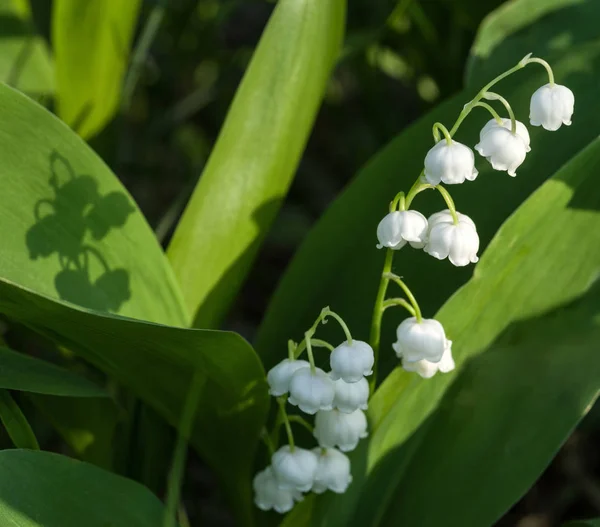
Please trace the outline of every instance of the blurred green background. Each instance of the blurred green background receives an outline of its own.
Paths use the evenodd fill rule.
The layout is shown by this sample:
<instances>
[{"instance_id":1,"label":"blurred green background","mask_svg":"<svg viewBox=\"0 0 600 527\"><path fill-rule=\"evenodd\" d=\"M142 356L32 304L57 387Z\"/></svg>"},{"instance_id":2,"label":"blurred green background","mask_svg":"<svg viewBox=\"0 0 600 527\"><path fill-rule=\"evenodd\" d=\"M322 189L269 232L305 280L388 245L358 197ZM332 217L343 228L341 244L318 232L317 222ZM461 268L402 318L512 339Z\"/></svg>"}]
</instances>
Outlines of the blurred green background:
<instances>
[{"instance_id":1,"label":"blurred green background","mask_svg":"<svg viewBox=\"0 0 600 527\"><path fill-rule=\"evenodd\" d=\"M460 89L469 50L482 19L502 2L498 0L349 0L346 42L291 190L263 246L238 299L224 325L252 340L281 274L310 228L363 164L390 139L425 112ZM207 160L248 62L275 4L270 0L147 0L142 3L135 39L152 15L161 22L143 62L131 100L108 126L88 140L130 191L165 247ZM596 446L600 437L600 423L593 410L565 445L557 458L526 496L498 522L498 526L551 527L569 518L600 514L600 459ZM232 525L232 516L216 488L214 477L192 452L184 487L185 505L192 525ZM32 22L36 32L50 42L52 1L31 0ZM45 345L20 327L10 327L6 337L13 348L40 354ZM0 39L8 40L24 28L10 26L8 17L0 18ZM45 448L65 448L46 425ZM32 96L52 109L52 96L31 92ZM18 84L10 70L1 70L7 83ZM14 1L0 0L0 14ZM10 444L4 435L1 444ZM155 482L160 493L162 482ZM45 428L41 421L35 429ZM164 466L170 461L165 453Z\"/></svg>"}]
</instances>

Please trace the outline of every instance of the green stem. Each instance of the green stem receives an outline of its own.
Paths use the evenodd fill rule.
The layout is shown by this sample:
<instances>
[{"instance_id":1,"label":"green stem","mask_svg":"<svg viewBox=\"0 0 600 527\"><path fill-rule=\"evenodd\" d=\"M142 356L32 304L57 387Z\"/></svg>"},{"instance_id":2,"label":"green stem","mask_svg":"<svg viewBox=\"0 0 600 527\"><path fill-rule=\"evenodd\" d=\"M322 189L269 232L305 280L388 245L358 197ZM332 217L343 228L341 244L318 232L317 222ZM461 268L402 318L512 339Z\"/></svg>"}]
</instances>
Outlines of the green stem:
<instances>
[{"instance_id":1,"label":"green stem","mask_svg":"<svg viewBox=\"0 0 600 527\"><path fill-rule=\"evenodd\" d=\"M391 270L393 261L394 251L390 249L387 249L379 287L374 307L372 318L370 334L370 344L374 352L375 366L369 382L371 394L374 392L376 384L378 358L380 345L381 327L384 308L383 306L387 289L390 280L386 276Z\"/></svg>"},{"instance_id":2,"label":"green stem","mask_svg":"<svg viewBox=\"0 0 600 527\"><path fill-rule=\"evenodd\" d=\"M505 107L508 113L511 120L511 132L516 135L516 121L514 113L509 103L505 98L498 94L493 92L485 92L483 96L488 100L499 100Z\"/></svg>"},{"instance_id":3,"label":"green stem","mask_svg":"<svg viewBox=\"0 0 600 527\"><path fill-rule=\"evenodd\" d=\"M164 17L166 9L166 1L159 2L153 7L147 20L141 35L132 55L130 67L123 85L121 104L121 110L124 111L129 108L139 77L149 49L156 35Z\"/></svg>"},{"instance_id":4,"label":"green stem","mask_svg":"<svg viewBox=\"0 0 600 527\"><path fill-rule=\"evenodd\" d=\"M496 121L500 125L504 124L502 119L496 111L488 104L484 102L478 102L472 106L476 107L480 107L484 108L489 111L489 112Z\"/></svg>"},{"instance_id":5,"label":"green stem","mask_svg":"<svg viewBox=\"0 0 600 527\"><path fill-rule=\"evenodd\" d=\"M408 298L412 305L415 311L415 315L417 322L422 323L422 314L416 299L408 287L400 277L390 272L387 273L385 273L387 278L395 283L400 286Z\"/></svg>"},{"instance_id":6,"label":"green stem","mask_svg":"<svg viewBox=\"0 0 600 527\"><path fill-rule=\"evenodd\" d=\"M311 336L308 331L305 334L305 338L304 342L306 343L306 349L311 371L314 375L316 372L316 368L313 355L312 350Z\"/></svg>"},{"instance_id":7,"label":"green stem","mask_svg":"<svg viewBox=\"0 0 600 527\"><path fill-rule=\"evenodd\" d=\"M421 179L424 174L424 170L423 170L409 191L406 200L406 207L409 208L412 202L416 195L425 190L430 189L434 187L428 183L421 183Z\"/></svg>"},{"instance_id":8,"label":"green stem","mask_svg":"<svg viewBox=\"0 0 600 527\"><path fill-rule=\"evenodd\" d=\"M298 415L291 415L287 417L290 422L295 422L300 424L305 428L312 434L314 430L313 426L305 420L305 419Z\"/></svg>"},{"instance_id":9,"label":"green stem","mask_svg":"<svg viewBox=\"0 0 600 527\"><path fill-rule=\"evenodd\" d=\"M342 318L336 313L332 311L327 307L322 310L322 319L324 324L328 316L332 317L339 323L343 330L345 334L348 344L352 345L353 341L352 336L348 327Z\"/></svg>"},{"instance_id":10,"label":"green stem","mask_svg":"<svg viewBox=\"0 0 600 527\"><path fill-rule=\"evenodd\" d=\"M321 347L326 348L330 351L333 351L334 346L324 340L311 338L310 340L313 347ZM303 340L297 347L293 358L296 359L299 357L306 348L306 340Z\"/></svg>"},{"instance_id":11,"label":"green stem","mask_svg":"<svg viewBox=\"0 0 600 527\"><path fill-rule=\"evenodd\" d=\"M286 412L285 407L286 402L285 398L279 398L278 401L282 421L285 426L288 442L290 447L290 451L293 452L295 448L293 433L291 427L290 421Z\"/></svg>"},{"instance_id":12,"label":"green stem","mask_svg":"<svg viewBox=\"0 0 600 527\"><path fill-rule=\"evenodd\" d=\"M390 307L399 306L404 307L413 317L417 315L412 305L408 301L403 298L392 298L384 301L383 306L383 311Z\"/></svg>"},{"instance_id":13,"label":"green stem","mask_svg":"<svg viewBox=\"0 0 600 527\"><path fill-rule=\"evenodd\" d=\"M404 211L406 206L405 203L405 197L404 192L399 192L395 197L393 201L390 204L389 212L394 212L399 204L400 205L399 209L401 210L399 211Z\"/></svg>"},{"instance_id":14,"label":"green stem","mask_svg":"<svg viewBox=\"0 0 600 527\"><path fill-rule=\"evenodd\" d=\"M291 339L289 340L288 341L288 359L291 361L295 359L296 357L296 351L298 347Z\"/></svg>"},{"instance_id":15,"label":"green stem","mask_svg":"<svg viewBox=\"0 0 600 527\"><path fill-rule=\"evenodd\" d=\"M191 434L193 424L200 399L201 391L204 385L205 376L197 372L194 376L183 408L179 432L167 485L165 514L163 523L164 527L175 527L177 522L177 512L180 499L181 487L187 454L187 443Z\"/></svg>"},{"instance_id":16,"label":"green stem","mask_svg":"<svg viewBox=\"0 0 600 527\"><path fill-rule=\"evenodd\" d=\"M275 451L275 447L270 435L269 434L266 428L267 427L263 427L261 433L261 439L267 448L269 452L270 457L271 456L273 455Z\"/></svg>"},{"instance_id":17,"label":"green stem","mask_svg":"<svg viewBox=\"0 0 600 527\"><path fill-rule=\"evenodd\" d=\"M458 219L455 207L455 205L451 196L447 190L439 184L435 188L439 191L447 205L449 209L453 219L454 224L457 225L458 223Z\"/></svg>"},{"instance_id":18,"label":"green stem","mask_svg":"<svg viewBox=\"0 0 600 527\"><path fill-rule=\"evenodd\" d=\"M447 129L442 123L436 122L433 126L433 135L436 143L440 140L440 136L439 135L438 130L441 131L445 138L448 146L452 145L452 138L450 134Z\"/></svg>"},{"instance_id":19,"label":"green stem","mask_svg":"<svg viewBox=\"0 0 600 527\"><path fill-rule=\"evenodd\" d=\"M553 71L549 63L544 60L543 59L534 57L535 58L529 58L525 59L525 65L526 65L530 63L537 63L543 65L546 70L548 74L549 83L552 87L555 84Z\"/></svg>"}]
</instances>

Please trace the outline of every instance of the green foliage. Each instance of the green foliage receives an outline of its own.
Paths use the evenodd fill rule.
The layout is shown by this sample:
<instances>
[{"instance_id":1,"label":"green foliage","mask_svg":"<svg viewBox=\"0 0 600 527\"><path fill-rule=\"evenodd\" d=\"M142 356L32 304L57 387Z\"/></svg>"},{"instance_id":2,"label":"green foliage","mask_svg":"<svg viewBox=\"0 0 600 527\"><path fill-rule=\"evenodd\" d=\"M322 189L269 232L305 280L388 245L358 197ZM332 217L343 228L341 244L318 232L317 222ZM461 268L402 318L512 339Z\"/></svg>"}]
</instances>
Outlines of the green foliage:
<instances>
[{"instance_id":1,"label":"green foliage","mask_svg":"<svg viewBox=\"0 0 600 527\"><path fill-rule=\"evenodd\" d=\"M310 132L334 63L339 53L344 28L345 0L281 0L276 7L239 88L206 167L174 235L169 250L169 256L177 276L183 286L188 308L194 314L196 327L216 327L234 298L253 260L259 245L280 206L296 170L302 152Z\"/></svg>"},{"instance_id":2,"label":"green foliage","mask_svg":"<svg viewBox=\"0 0 600 527\"><path fill-rule=\"evenodd\" d=\"M0 371L0 388L28 392L51 395L73 397L109 397L106 392L84 378L52 364L11 350L0 346L0 363L2 367Z\"/></svg>"},{"instance_id":3,"label":"green foliage","mask_svg":"<svg viewBox=\"0 0 600 527\"><path fill-rule=\"evenodd\" d=\"M0 212L0 228L5 235L3 241L4 255L0 262L0 276L41 293L99 311L109 311L150 321L185 326L187 318L178 286L166 259L145 219L125 189L99 157L64 124L24 96L5 86L0 86L3 116L0 122L0 157L4 160L0 188L6 202Z\"/></svg>"},{"instance_id":4,"label":"green foliage","mask_svg":"<svg viewBox=\"0 0 600 527\"><path fill-rule=\"evenodd\" d=\"M5 450L0 452L0 524L14 527L144 527L162 527L163 508L159 500L141 485L82 462L52 453L21 450Z\"/></svg>"},{"instance_id":5,"label":"green foliage","mask_svg":"<svg viewBox=\"0 0 600 527\"><path fill-rule=\"evenodd\" d=\"M24 448L28 449L39 450L39 445L35 436L26 418L17 404L12 397L8 390L0 389L0 418L14 445L18 448Z\"/></svg>"},{"instance_id":6,"label":"green foliage","mask_svg":"<svg viewBox=\"0 0 600 527\"><path fill-rule=\"evenodd\" d=\"M584 520L572 522L567 523L562 526L565 527L600 527L600 519L587 519L589 520Z\"/></svg>"},{"instance_id":7,"label":"green foliage","mask_svg":"<svg viewBox=\"0 0 600 527\"><path fill-rule=\"evenodd\" d=\"M42 38L36 34L31 21L31 14L27 0L0 0L0 52L0 80L22 91L35 96L51 94L54 90L54 74L48 47Z\"/></svg>"},{"instance_id":8,"label":"green foliage","mask_svg":"<svg viewBox=\"0 0 600 527\"><path fill-rule=\"evenodd\" d=\"M55 60L57 83L57 112L60 118L84 138L89 138L97 134L112 118L119 106L123 79L129 59L129 50L136 25L141 0L87 0L83 2L76 0L54 0L52 21L52 42Z\"/></svg>"},{"instance_id":9,"label":"green foliage","mask_svg":"<svg viewBox=\"0 0 600 527\"><path fill-rule=\"evenodd\" d=\"M387 378L370 401L371 435L369 444L352 454L353 466L361 467L348 494L316 500L310 525L347 525L351 518L354 525L394 525L398 523L438 526L449 517L464 527L490 524L529 486L593 402L600 388L600 368L593 360L600 334L598 311L600 292L595 281L600 269L600 199L594 191L596 167L600 167L600 141L596 141L542 186L501 228L478 264L474 278L451 298L436 315L452 340L458 371L425 382L397 368ZM547 311L570 302L571 306L543 315ZM428 507L433 499L438 506Z\"/></svg>"}]
</instances>

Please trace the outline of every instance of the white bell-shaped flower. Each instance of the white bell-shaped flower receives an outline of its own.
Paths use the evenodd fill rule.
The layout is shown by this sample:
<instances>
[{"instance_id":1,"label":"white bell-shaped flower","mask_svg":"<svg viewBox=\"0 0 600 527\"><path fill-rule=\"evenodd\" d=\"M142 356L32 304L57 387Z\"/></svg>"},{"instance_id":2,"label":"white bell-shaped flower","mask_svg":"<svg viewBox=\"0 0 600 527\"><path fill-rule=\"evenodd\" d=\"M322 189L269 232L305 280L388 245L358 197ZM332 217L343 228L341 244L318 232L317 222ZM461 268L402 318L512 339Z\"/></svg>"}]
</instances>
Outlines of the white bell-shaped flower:
<instances>
[{"instance_id":1,"label":"white bell-shaped flower","mask_svg":"<svg viewBox=\"0 0 600 527\"><path fill-rule=\"evenodd\" d=\"M425 168L424 173L426 181L430 184L435 186L442 182L448 184L458 184L462 183L466 180L473 181L479 173L475 167L475 161L473 151L464 144L454 141L449 145L444 138L428 151L424 163Z\"/></svg>"},{"instance_id":2,"label":"white bell-shaped flower","mask_svg":"<svg viewBox=\"0 0 600 527\"><path fill-rule=\"evenodd\" d=\"M296 446L292 449L288 444L278 449L272 456L271 463L273 474L280 488L306 492L310 490L313 484L318 465L318 458L314 452Z\"/></svg>"},{"instance_id":3,"label":"white bell-shaped flower","mask_svg":"<svg viewBox=\"0 0 600 527\"><path fill-rule=\"evenodd\" d=\"M346 341L335 348L330 355L331 378L335 380L342 378L345 382L351 383L358 382L365 376L371 375L374 362L374 354L373 350L369 344L365 342L357 340L353 340L351 345Z\"/></svg>"},{"instance_id":4,"label":"white bell-shaped flower","mask_svg":"<svg viewBox=\"0 0 600 527\"><path fill-rule=\"evenodd\" d=\"M474 222L467 216L457 212L458 223L454 224L452 213L448 209L434 214L429 219L428 240L424 251L440 260L448 258L454 266L464 266L478 261L477 253L479 248L479 239Z\"/></svg>"},{"instance_id":5,"label":"white bell-shaped flower","mask_svg":"<svg viewBox=\"0 0 600 527\"><path fill-rule=\"evenodd\" d=\"M344 413L334 409L330 411L321 411L317 413L315 420L315 425L313 434L318 441L320 446L326 448L332 448L336 447L345 452L353 450L357 445L359 440L368 436L368 426L366 416L362 410L357 410L350 414Z\"/></svg>"},{"instance_id":6,"label":"white bell-shaped flower","mask_svg":"<svg viewBox=\"0 0 600 527\"><path fill-rule=\"evenodd\" d=\"M511 123L511 119L504 119L501 126L495 119L491 119L483 128L480 133L480 141L474 148L491 163L493 169L501 171L507 171L510 176L516 176L516 169L522 164L526 157L526 153L530 151L530 139L528 131L523 123L516 121L516 133L512 134Z\"/></svg>"},{"instance_id":7,"label":"white bell-shaped flower","mask_svg":"<svg viewBox=\"0 0 600 527\"><path fill-rule=\"evenodd\" d=\"M409 362L403 359L402 366L406 371L418 373L422 378L432 378L438 371L445 373L452 371L456 367L452 355L451 346L452 342L448 340L447 345L441 360L437 363L424 360Z\"/></svg>"},{"instance_id":8,"label":"white bell-shaped flower","mask_svg":"<svg viewBox=\"0 0 600 527\"><path fill-rule=\"evenodd\" d=\"M397 341L392 346L398 357L410 362L416 362L424 359L433 362L439 362L442 358L447 347L451 346L451 342L446 337L444 329L441 323L434 319L423 319L419 323L414 316L404 320L397 328Z\"/></svg>"},{"instance_id":9,"label":"white bell-shaped flower","mask_svg":"<svg viewBox=\"0 0 600 527\"><path fill-rule=\"evenodd\" d=\"M280 487L274 475L270 466L257 474L253 480L254 500L256 506L262 510L267 511L272 509L281 514L288 512L293 508L295 502L302 501L303 497L301 492L293 489L284 489Z\"/></svg>"},{"instance_id":10,"label":"white bell-shaped flower","mask_svg":"<svg viewBox=\"0 0 600 527\"><path fill-rule=\"evenodd\" d=\"M309 366L298 370L291 376L288 402L293 405L297 406L304 412L308 414L314 414L320 410L331 410L335 392L334 387L334 383L330 376L319 368L315 368L314 374Z\"/></svg>"},{"instance_id":11,"label":"white bell-shaped flower","mask_svg":"<svg viewBox=\"0 0 600 527\"><path fill-rule=\"evenodd\" d=\"M363 376L358 382L348 383L341 379L334 381L335 389L335 394L333 403L333 407L344 413L351 413L358 409L365 410L368 408L369 386L367 379Z\"/></svg>"},{"instance_id":12,"label":"white bell-shaped flower","mask_svg":"<svg viewBox=\"0 0 600 527\"><path fill-rule=\"evenodd\" d=\"M531 98L530 105L530 123L534 126L541 126L545 129L551 131L555 131L559 129L562 124L571 125L571 118L574 111L574 95L572 91L565 86L556 84L546 84L535 91Z\"/></svg>"},{"instance_id":13,"label":"white bell-shaped flower","mask_svg":"<svg viewBox=\"0 0 600 527\"><path fill-rule=\"evenodd\" d=\"M273 396L277 397L286 394L289 390L290 381L293 374L299 369L310 366L308 362L303 360L295 360L285 359L269 370L267 377L267 381L270 388L269 393Z\"/></svg>"},{"instance_id":14,"label":"white bell-shaped flower","mask_svg":"<svg viewBox=\"0 0 600 527\"><path fill-rule=\"evenodd\" d=\"M328 490L338 493L345 493L352 480L350 459L337 449L330 448L324 449L320 448L316 448L312 450L318 457L319 462L312 489L315 493L320 494Z\"/></svg>"},{"instance_id":15,"label":"white bell-shaped flower","mask_svg":"<svg viewBox=\"0 0 600 527\"><path fill-rule=\"evenodd\" d=\"M425 217L417 211L411 210L406 211L395 211L388 214L382 219L377 228L377 236L379 243L376 248L389 248L394 250L398 250L408 243L415 248L422 248L425 243L425 237L427 229L427 221Z\"/></svg>"}]
</instances>

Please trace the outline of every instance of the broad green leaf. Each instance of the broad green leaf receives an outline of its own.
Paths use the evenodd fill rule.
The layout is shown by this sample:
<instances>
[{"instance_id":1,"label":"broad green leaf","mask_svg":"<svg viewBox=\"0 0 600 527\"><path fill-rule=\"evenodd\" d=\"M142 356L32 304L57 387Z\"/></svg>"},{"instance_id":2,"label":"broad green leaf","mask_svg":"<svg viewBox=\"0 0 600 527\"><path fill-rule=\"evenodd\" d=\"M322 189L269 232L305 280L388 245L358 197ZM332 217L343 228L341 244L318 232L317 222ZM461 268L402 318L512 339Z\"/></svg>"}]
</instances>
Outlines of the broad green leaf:
<instances>
[{"instance_id":1,"label":"broad green leaf","mask_svg":"<svg viewBox=\"0 0 600 527\"><path fill-rule=\"evenodd\" d=\"M172 425L176 427L192 374L197 369L207 375L200 413L192 442L214 467L235 500L243 503L238 508L241 515L248 515L250 466L267 405L263 369L253 349L236 334L216 332L198 332L96 315L100 311L110 311L138 319L178 326L187 325L187 318L179 290L168 263L147 223L115 177L85 143L56 118L14 90L0 85L0 99L4 110L0 128L0 155L4 161L0 173L0 188L6 201L0 213L0 228L5 234L4 252L0 267L0 277L14 284L15 291L31 291L13 300L22 306L5 304L6 314L59 341L122 383L155 409ZM65 301L95 310L94 314L65 306ZM226 451L227 463L217 463Z\"/></svg>"},{"instance_id":2,"label":"broad green leaf","mask_svg":"<svg viewBox=\"0 0 600 527\"><path fill-rule=\"evenodd\" d=\"M324 93L331 70L340 51L345 19L345 0L281 0L277 4L235 97L212 154L174 235L168 254L183 290L188 308L194 314L196 327L217 327L241 285L261 242L285 195L295 172Z\"/></svg>"},{"instance_id":3,"label":"broad green leaf","mask_svg":"<svg viewBox=\"0 0 600 527\"><path fill-rule=\"evenodd\" d=\"M38 411L59 433L79 459L106 469L116 468L113 457L115 446L115 431L118 424L127 416L112 399L95 397L78 398L71 398L62 396L40 395L31 393L28 397L33 403Z\"/></svg>"},{"instance_id":4,"label":"broad green leaf","mask_svg":"<svg viewBox=\"0 0 600 527\"><path fill-rule=\"evenodd\" d=\"M28 449L39 450L39 445L35 436L25 416L18 405L14 400L8 390L0 389L0 419L2 423L13 443L18 448L24 448Z\"/></svg>"},{"instance_id":5,"label":"broad green leaf","mask_svg":"<svg viewBox=\"0 0 600 527\"><path fill-rule=\"evenodd\" d=\"M586 520L580 520L563 524L563 527L600 527L600 519L590 519Z\"/></svg>"},{"instance_id":6,"label":"broad green leaf","mask_svg":"<svg viewBox=\"0 0 600 527\"><path fill-rule=\"evenodd\" d=\"M402 133L369 162L314 228L297 252L270 304L257 338L257 347L267 368L285 356L287 338L299 339L314 320L322 307L328 305L342 315L358 338L368 339L372 311L384 258L383 253L375 249L377 224L387 211L390 200L401 190L407 190L422 170L424 158L432 143L431 126L436 120L451 125L464 105L489 77L475 87L452 98ZM600 38L592 21L600 17L600 2L585 2L574 12L568 8L573 25L561 25L562 30L573 35L573 44L566 50L557 50L548 58L553 65L557 81L571 87L577 99L573 125L551 133L539 128L530 128L532 150L514 178L493 170L479 154L475 162L480 174L476 181L449 187L459 211L468 215L476 222L483 250L504 219L532 192L572 156L600 134L600 103L596 88L600 81L600 68L590 66L600 61ZM441 262L419 251L403 248L395 258L394 272L403 276L417 297L425 316L431 316L454 291L469 279L473 267L455 268L447 261ZM537 65L531 65L498 85L497 90L509 100L520 120L527 122L530 95L547 81L545 71ZM395 337L393 328L401 319L400 313L388 313L383 322L381 375L396 363L395 357L387 353ZM457 140L471 146L477 143L480 129L490 117L477 108L463 124L456 135ZM427 192L415 199L414 207L427 214L445 207L439 195ZM544 51L548 41L540 40L536 48L513 49L512 66L528 52ZM331 324L321 330L324 337L340 338ZM534 25L530 32L544 33Z\"/></svg>"},{"instance_id":7,"label":"broad green leaf","mask_svg":"<svg viewBox=\"0 0 600 527\"><path fill-rule=\"evenodd\" d=\"M55 0L52 15L52 41L55 59L57 86L56 100L58 116L84 138L90 138L99 132L113 117L119 106L123 79L129 60L129 52L135 29L141 0L129 0L125 2L118 0Z\"/></svg>"},{"instance_id":8,"label":"broad green leaf","mask_svg":"<svg viewBox=\"0 0 600 527\"><path fill-rule=\"evenodd\" d=\"M168 263L148 224L130 196L114 175L95 153L62 122L21 94L0 84L0 102L2 106L2 118L0 122L0 192L4 199L0 214L0 231L3 235L3 256L0 262L0 276L41 293L99 311L109 311L132 317L175 325L186 325L187 317L178 286Z\"/></svg>"},{"instance_id":9,"label":"broad green leaf","mask_svg":"<svg viewBox=\"0 0 600 527\"><path fill-rule=\"evenodd\" d=\"M0 80L18 89L31 95L42 95L54 93L54 74L49 52L46 44L43 38L36 34L31 19L29 5L27 0L0 0L0 64Z\"/></svg>"},{"instance_id":10,"label":"broad green leaf","mask_svg":"<svg viewBox=\"0 0 600 527\"><path fill-rule=\"evenodd\" d=\"M156 496L139 484L85 463L52 453L21 450L5 450L0 452L0 524L12 527L129 527L162 527L163 506Z\"/></svg>"},{"instance_id":11,"label":"broad green leaf","mask_svg":"<svg viewBox=\"0 0 600 527\"><path fill-rule=\"evenodd\" d=\"M537 0L516 0L504 4L488 16L480 26L474 43L471 49L466 74L466 85L476 87L509 67L526 53L531 52L549 61L568 50L571 46L597 39L597 33L587 17L597 17L593 0L545 0L541 3Z\"/></svg>"},{"instance_id":12,"label":"broad green leaf","mask_svg":"<svg viewBox=\"0 0 600 527\"><path fill-rule=\"evenodd\" d=\"M0 278L0 312L67 347L125 386L155 409L172 426L179 426L182 410L193 378L199 373L203 383L199 406L190 441L220 478L241 520L248 521L252 510L250 488L252 464L260 430L265 420L268 398L263 368L251 346L237 334L228 332L187 329L166 326L94 312L43 296L9 281Z\"/></svg>"},{"instance_id":13,"label":"broad green leaf","mask_svg":"<svg viewBox=\"0 0 600 527\"><path fill-rule=\"evenodd\" d=\"M109 397L106 392L86 379L69 371L48 362L16 352L4 347L0 347L0 388L43 394L72 397Z\"/></svg>"},{"instance_id":14,"label":"broad green leaf","mask_svg":"<svg viewBox=\"0 0 600 527\"><path fill-rule=\"evenodd\" d=\"M437 314L452 341L457 371L426 381L397 368L386 379L370 401L371 440L352 457L357 470L349 495L317 501L310 525L415 525L426 527L444 525L449 521L465 527L490 525L527 490L589 408L600 391L600 362L597 358L597 344L600 337L600 286L596 281L600 271L600 196L596 176L600 163L600 139L594 142L546 183L501 227L477 266L474 278L448 301ZM541 315L568 302L570 306Z\"/></svg>"}]
</instances>

